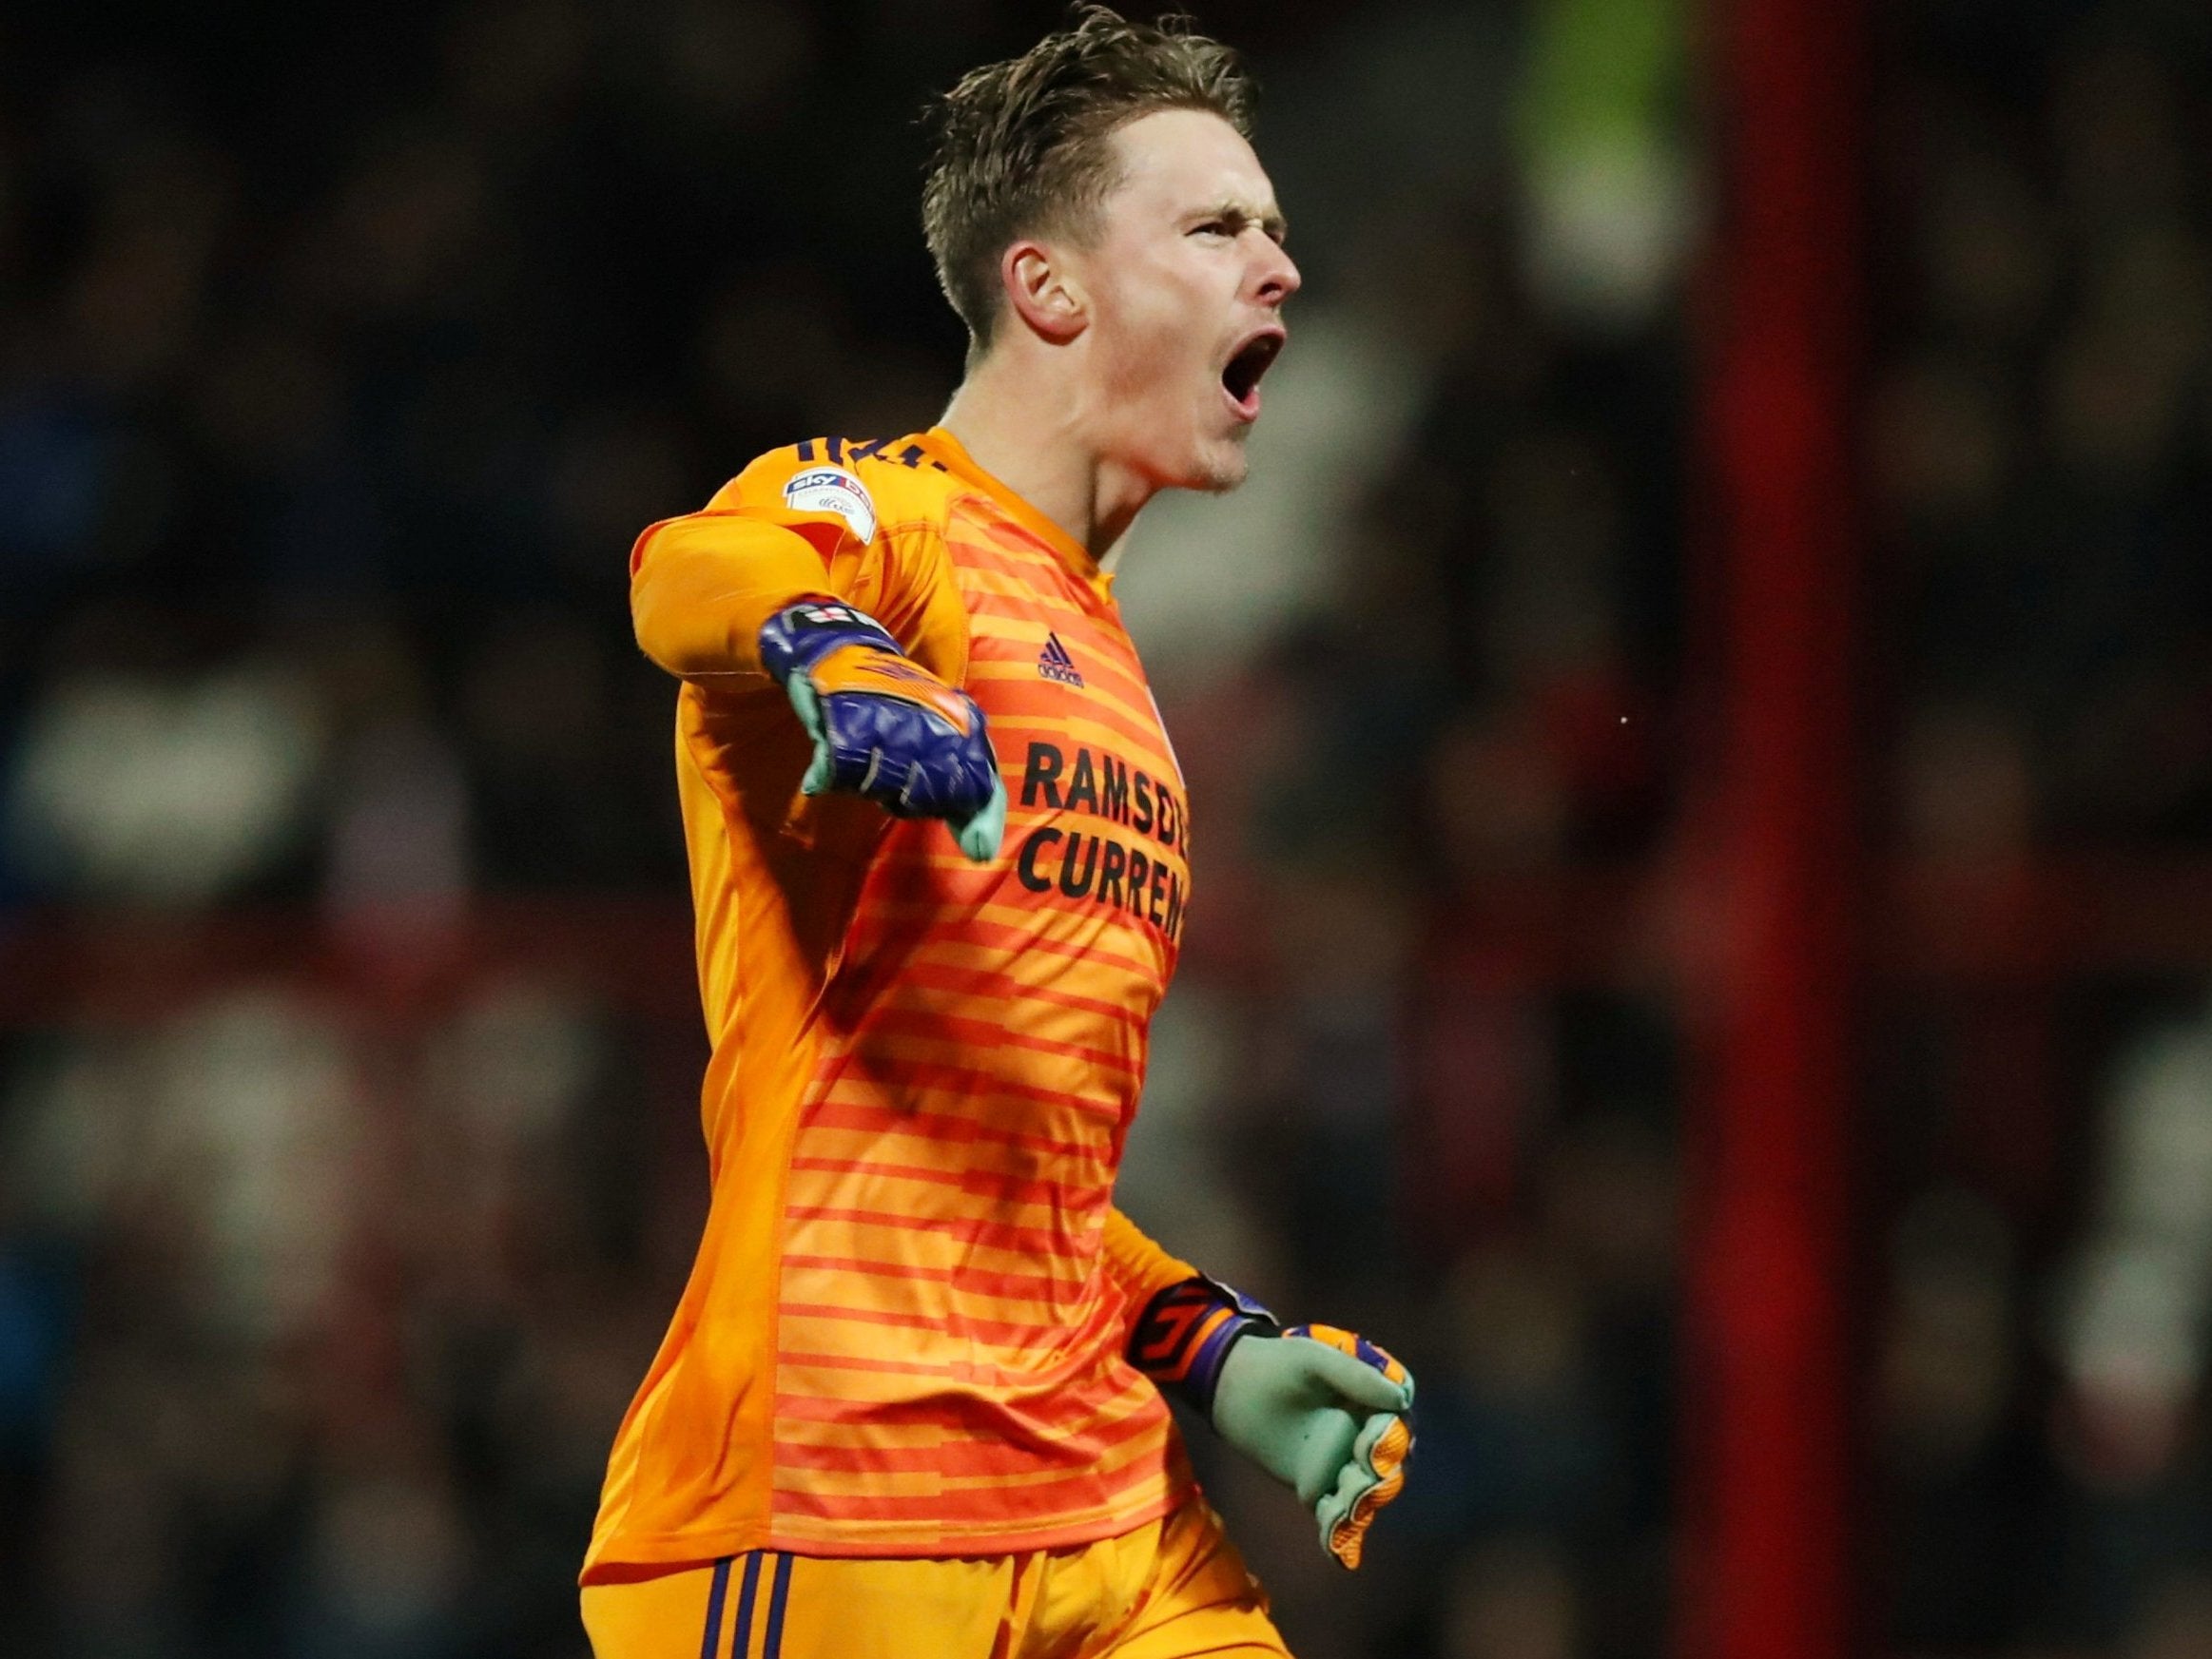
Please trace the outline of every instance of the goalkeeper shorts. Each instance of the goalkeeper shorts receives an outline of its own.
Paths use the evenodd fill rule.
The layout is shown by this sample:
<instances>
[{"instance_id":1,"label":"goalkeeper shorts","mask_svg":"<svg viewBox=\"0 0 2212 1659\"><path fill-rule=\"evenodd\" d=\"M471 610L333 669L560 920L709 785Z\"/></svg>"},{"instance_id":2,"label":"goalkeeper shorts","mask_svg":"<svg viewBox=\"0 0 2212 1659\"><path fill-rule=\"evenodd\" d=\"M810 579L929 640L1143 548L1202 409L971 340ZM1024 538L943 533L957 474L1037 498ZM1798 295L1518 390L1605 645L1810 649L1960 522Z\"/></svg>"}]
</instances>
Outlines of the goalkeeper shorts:
<instances>
[{"instance_id":1,"label":"goalkeeper shorts","mask_svg":"<svg viewBox=\"0 0 2212 1659\"><path fill-rule=\"evenodd\" d=\"M1194 1655L1288 1658L1261 1591L1209 1505L1195 1499L1161 1520L1093 1544L998 1556L951 1558L834 1558L759 1551L638 1578L591 1584L582 1592L583 1618L596 1659L1012 1659L1047 1654L1119 1659L1191 1659Z\"/></svg>"}]
</instances>

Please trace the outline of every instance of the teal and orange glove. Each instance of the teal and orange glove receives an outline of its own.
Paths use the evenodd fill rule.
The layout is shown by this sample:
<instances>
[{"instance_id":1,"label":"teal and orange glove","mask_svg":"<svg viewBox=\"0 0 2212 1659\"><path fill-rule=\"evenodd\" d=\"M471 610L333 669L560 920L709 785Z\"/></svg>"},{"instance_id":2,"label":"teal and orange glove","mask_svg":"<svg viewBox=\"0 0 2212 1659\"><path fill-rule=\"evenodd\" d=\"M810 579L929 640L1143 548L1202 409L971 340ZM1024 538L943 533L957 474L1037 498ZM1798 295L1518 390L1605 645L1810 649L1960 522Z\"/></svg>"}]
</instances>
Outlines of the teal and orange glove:
<instances>
[{"instance_id":1,"label":"teal and orange glove","mask_svg":"<svg viewBox=\"0 0 2212 1659\"><path fill-rule=\"evenodd\" d=\"M888 631L867 615L827 595L806 595L776 612L760 629L762 664L786 691L816 749L801 783L803 793L847 792L872 800L895 816L942 818L967 858L981 863L996 856L1003 833L1007 798L980 707L907 657Z\"/></svg>"},{"instance_id":2,"label":"teal and orange glove","mask_svg":"<svg viewBox=\"0 0 2212 1659\"><path fill-rule=\"evenodd\" d=\"M1315 1514L1324 1549L1347 1568L1357 1569L1371 1521L1402 1491L1411 1445L1412 1378L1393 1357L1361 1338L1324 1324L1282 1328L1263 1306L1227 1286L1201 1276L1166 1288L1148 1303L1130 1339L1128 1356L1137 1368L1205 1413L1221 1437L1291 1488Z\"/></svg>"},{"instance_id":3,"label":"teal and orange glove","mask_svg":"<svg viewBox=\"0 0 2212 1659\"><path fill-rule=\"evenodd\" d=\"M1315 1506L1324 1548L1349 1568L1356 1570L1360 1562L1365 1536L1376 1514L1402 1493L1413 1442L1411 1411L1414 1390L1411 1374L1387 1351L1353 1333L1316 1322L1288 1327L1283 1341L1293 1346L1307 1340L1349 1357L1404 1392L1402 1404L1373 1411L1360 1422L1349 1456L1342 1462L1336 1484L1322 1494ZM1232 1354L1223 1384L1228 1387L1237 1376L1238 1355ZM1252 1343L1252 1360L1261 1360L1266 1350Z\"/></svg>"}]
</instances>

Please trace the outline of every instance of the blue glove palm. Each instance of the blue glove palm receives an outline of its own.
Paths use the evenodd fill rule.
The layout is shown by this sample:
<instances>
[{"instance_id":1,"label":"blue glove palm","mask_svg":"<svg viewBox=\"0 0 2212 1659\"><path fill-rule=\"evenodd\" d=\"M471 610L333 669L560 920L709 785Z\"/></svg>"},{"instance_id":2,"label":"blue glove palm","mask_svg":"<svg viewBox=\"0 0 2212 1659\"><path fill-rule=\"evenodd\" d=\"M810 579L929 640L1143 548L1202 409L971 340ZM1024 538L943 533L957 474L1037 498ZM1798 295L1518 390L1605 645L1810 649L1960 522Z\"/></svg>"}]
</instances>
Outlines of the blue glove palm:
<instances>
[{"instance_id":1,"label":"blue glove palm","mask_svg":"<svg viewBox=\"0 0 2212 1659\"><path fill-rule=\"evenodd\" d=\"M826 596L806 596L774 614L760 631L763 664L784 688L816 750L800 784L804 793L850 792L873 801L896 816L942 818L968 858L981 863L996 856L1003 834L1006 796L980 707L905 656L890 634L866 615Z\"/></svg>"}]
</instances>

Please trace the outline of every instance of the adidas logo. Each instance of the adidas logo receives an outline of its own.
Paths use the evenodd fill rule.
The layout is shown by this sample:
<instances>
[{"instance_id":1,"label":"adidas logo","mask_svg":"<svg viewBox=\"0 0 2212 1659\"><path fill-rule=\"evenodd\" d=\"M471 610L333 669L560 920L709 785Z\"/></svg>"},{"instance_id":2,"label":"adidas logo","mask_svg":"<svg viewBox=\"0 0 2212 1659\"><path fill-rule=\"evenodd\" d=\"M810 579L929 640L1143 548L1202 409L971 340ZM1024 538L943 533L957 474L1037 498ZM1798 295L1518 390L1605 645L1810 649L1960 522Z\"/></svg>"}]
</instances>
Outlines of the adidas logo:
<instances>
[{"instance_id":1,"label":"adidas logo","mask_svg":"<svg viewBox=\"0 0 2212 1659\"><path fill-rule=\"evenodd\" d=\"M1083 678L1075 666L1072 658L1055 633L1048 633L1047 641L1039 655L1038 666L1040 676L1078 688L1084 685Z\"/></svg>"}]
</instances>

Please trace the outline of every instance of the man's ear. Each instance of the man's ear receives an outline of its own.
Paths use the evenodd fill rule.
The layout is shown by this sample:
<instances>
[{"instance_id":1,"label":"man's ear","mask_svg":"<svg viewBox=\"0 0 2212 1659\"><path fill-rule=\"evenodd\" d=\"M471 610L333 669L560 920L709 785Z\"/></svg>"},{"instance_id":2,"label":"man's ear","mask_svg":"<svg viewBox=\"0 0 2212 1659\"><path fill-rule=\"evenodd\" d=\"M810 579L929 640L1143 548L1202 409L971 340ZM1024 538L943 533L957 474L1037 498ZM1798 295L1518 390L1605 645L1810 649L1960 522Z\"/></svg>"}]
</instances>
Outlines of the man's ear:
<instances>
[{"instance_id":1,"label":"man's ear","mask_svg":"<svg viewBox=\"0 0 2212 1659\"><path fill-rule=\"evenodd\" d=\"M1051 343L1063 344L1076 338L1088 325L1089 310L1086 297L1063 261L1043 244L1032 240L1013 242L1001 256L1000 278L1010 305L1022 323Z\"/></svg>"}]
</instances>

